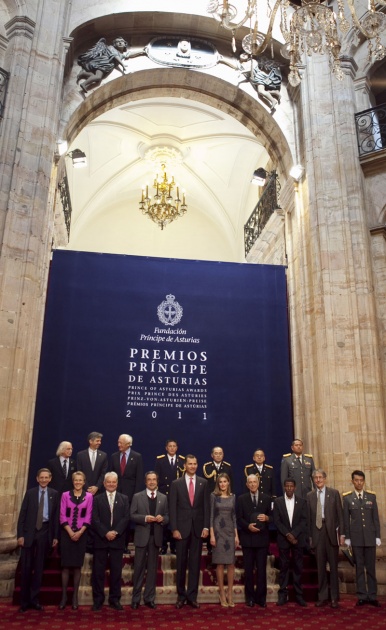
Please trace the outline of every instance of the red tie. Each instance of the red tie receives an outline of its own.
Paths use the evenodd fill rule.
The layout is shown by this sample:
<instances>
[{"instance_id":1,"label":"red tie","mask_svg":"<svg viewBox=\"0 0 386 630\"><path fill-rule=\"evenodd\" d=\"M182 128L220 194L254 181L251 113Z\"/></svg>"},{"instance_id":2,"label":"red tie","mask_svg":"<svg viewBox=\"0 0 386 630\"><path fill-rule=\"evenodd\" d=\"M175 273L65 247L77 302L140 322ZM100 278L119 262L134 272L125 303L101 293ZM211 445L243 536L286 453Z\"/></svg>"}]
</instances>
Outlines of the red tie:
<instances>
[{"instance_id":1,"label":"red tie","mask_svg":"<svg viewBox=\"0 0 386 630\"><path fill-rule=\"evenodd\" d=\"M125 469L126 465L126 453L123 453L120 464L120 469L122 477L124 474Z\"/></svg>"},{"instance_id":2,"label":"red tie","mask_svg":"<svg viewBox=\"0 0 386 630\"><path fill-rule=\"evenodd\" d=\"M193 479L191 476L189 486L189 497L191 505L193 508L194 500L194 486Z\"/></svg>"}]
</instances>

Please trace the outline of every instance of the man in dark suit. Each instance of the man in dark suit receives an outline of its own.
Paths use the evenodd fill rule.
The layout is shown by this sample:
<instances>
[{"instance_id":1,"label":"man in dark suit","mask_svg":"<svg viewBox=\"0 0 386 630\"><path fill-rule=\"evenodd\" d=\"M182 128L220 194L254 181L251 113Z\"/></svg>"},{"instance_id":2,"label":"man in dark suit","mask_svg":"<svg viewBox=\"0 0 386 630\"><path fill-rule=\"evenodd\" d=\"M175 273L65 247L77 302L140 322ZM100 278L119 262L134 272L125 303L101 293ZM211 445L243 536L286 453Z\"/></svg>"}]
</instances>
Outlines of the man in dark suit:
<instances>
[{"instance_id":1,"label":"man in dark suit","mask_svg":"<svg viewBox=\"0 0 386 630\"><path fill-rule=\"evenodd\" d=\"M237 519L239 530L239 537L243 552L245 591L246 604L251 607L257 604L262 607L266 607L267 582L266 577L266 570L269 542L269 535L268 524L271 519L271 496L259 492L259 475L248 475L246 484L249 491L237 498ZM256 589L254 582L254 571L256 567Z\"/></svg>"},{"instance_id":2,"label":"man in dark suit","mask_svg":"<svg viewBox=\"0 0 386 630\"><path fill-rule=\"evenodd\" d=\"M287 479L284 483L284 495L274 500L273 518L277 531L277 542L279 550L280 567L278 600L277 605L283 605L287 603L291 556L293 561L293 584L297 603L301 606L307 605L304 599L301 581L303 566L303 553L309 537L308 528L307 500L295 496L295 489L296 485L294 479Z\"/></svg>"},{"instance_id":3,"label":"man in dark suit","mask_svg":"<svg viewBox=\"0 0 386 630\"><path fill-rule=\"evenodd\" d=\"M131 519L136 525L134 537L135 552L132 601L131 608L136 609L140 606L141 592L146 570L146 584L144 592L144 604L150 608L155 609L156 580L159 549L162 544L164 527L169 523L168 498L157 490L158 478L154 471L146 472L145 479L146 489L134 495L131 506L130 515Z\"/></svg>"},{"instance_id":4,"label":"man in dark suit","mask_svg":"<svg viewBox=\"0 0 386 630\"><path fill-rule=\"evenodd\" d=\"M128 498L130 505L133 495L141 490L143 482L143 466L142 455L132 449L132 444L133 440L131 436L127 434L121 434L118 439L118 452L114 453L111 458L111 468L118 476L118 492L125 494Z\"/></svg>"},{"instance_id":5,"label":"man in dark suit","mask_svg":"<svg viewBox=\"0 0 386 630\"><path fill-rule=\"evenodd\" d=\"M48 461L47 468L51 471L52 477L50 484L50 487L58 491L60 495L64 492L73 489L72 478L72 474L76 471L75 460L71 458L73 449L71 443L67 441L62 441L59 445L56 452L56 457Z\"/></svg>"},{"instance_id":6,"label":"man in dark suit","mask_svg":"<svg viewBox=\"0 0 386 630\"><path fill-rule=\"evenodd\" d=\"M318 600L315 605L319 607L325 605L328 600L328 581L326 567L326 561L330 565L330 586L331 608L339 608L338 560L339 544L343 545L345 539L344 534L343 515L341 499L338 491L325 485L326 481L326 472L320 468L313 471L312 479L316 489L308 493L307 497L308 505L308 516L310 532L310 545L315 551L318 575Z\"/></svg>"},{"instance_id":7,"label":"man in dark suit","mask_svg":"<svg viewBox=\"0 0 386 630\"><path fill-rule=\"evenodd\" d=\"M21 549L21 575L20 612L24 612L29 608L41 611L43 609L38 600L43 574L45 560L50 548L56 546L58 541L59 517L59 495L56 490L47 487L52 477L50 470L42 467L37 474L38 486L27 491L22 503L17 525L17 542Z\"/></svg>"},{"instance_id":8,"label":"man in dark suit","mask_svg":"<svg viewBox=\"0 0 386 630\"><path fill-rule=\"evenodd\" d=\"M376 546L381 546L380 531L380 524L377 503L375 493L364 489L365 475L361 470L354 470L351 476L354 490L343 494L344 531L346 536L345 544L352 547L356 567L357 601L356 605L361 606L367 603L376 607L380 607L377 597L376 558Z\"/></svg>"},{"instance_id":9,"label":"man in dark suit","mask_svg":"<svg viewBox=\"0 0 386 630\"><path fill-rule=\"evenodd\" d=\"M82 471L86 477L85 489L93 495L104 488L103 484L105 475L108 468L108 459L107 454L99 450L102 440L103 434L96 432L91 432L88 436L89 448L85 450L78 452L77 456L76 465L77 471Z\"/></svg>"},{"instance_id":10,"label":"man in dark suit","mask_svg":"<svg viewBox=\"0 0 386 630\"><path fill-rule=\"evenodd\" d=\"M159 491L167 496L169 500L171 482L179 478L183 475L185 468L185 457L177 453L178 447L177 441L173 439L168 439L165 446L166 450L166 454L159 455L156 459L155 471L158 476L158 483ZM171 533L170 527L163 527L163 534L164 538L160 552L161 556L167 553L167 547L169 542L171 554L176 554L175 543Z\"/></svg>"},{"instance_id":11,"label":"man in dark suit","mask_svg":"<svg viewBox=\"0 0 386 630\"><path fill-rule=\"evenodd\" d=\"M258 475L260 480L259 485L259 492L273 498L276 498L275 483L275 477L273 467L265 463L265 452L261 449L257 449L253 455L253 463L246 466L244 472L246 478L250 475Z\"/></svg>"},{"instance_id":12,"label":"man in dark suit","mask_svg":"<svg viewBox=\"0 0 386 630\"><path fill-rule=\"evenodd\" d=\"M127 496L117 492L118 478L116 472L108 472L105 476L104 485L106 492L98 494L94 497L92 519L92 526L94 533L94 551L92 575L93 604L92 611L98 611L102 608L105 597L104 592L105 572L108 559L110 566L110 578L109 601L110 607L116 610L124 610L120 603L121 593L122 560L125 547L125 536L129 520L129 505Z\"/></svg>"},{"instance_id":13,"label":"man in dark suit","mask_svg":"<svg viewBox=\"0 0 386 630\"><path fill-rule=\"evenodd\" d=\"M284 484L285 479L289 478L293 478L296 484L295 495L306 499L308 494L313 488L312 475L315 468L313 457L311 454L303 454L303 442L299 439L294 439L291 446L292 452L283 455L281 466L281 484Z\"/></svg>"},{"instance_id":14,"label":"man in dark suit","mask_svg":"<svg viewBox=\"0 0 386 630\"><path fill-rule=\"evenodd\" d=\"M174 539L176 540L177 567L177 597L176 608L181 608L186 603L194 608L200 608L197 599L203 537L207 539L209 532L209 496L207 492L207 480L196 475L198 463L195 455L187 455L185 461L185 468L186 472L184 476L174 481L171 486L169 507L170 513L170 523ZM186 589L186 572L188 568L188 584Z\"/></svg>"}]
</instances>

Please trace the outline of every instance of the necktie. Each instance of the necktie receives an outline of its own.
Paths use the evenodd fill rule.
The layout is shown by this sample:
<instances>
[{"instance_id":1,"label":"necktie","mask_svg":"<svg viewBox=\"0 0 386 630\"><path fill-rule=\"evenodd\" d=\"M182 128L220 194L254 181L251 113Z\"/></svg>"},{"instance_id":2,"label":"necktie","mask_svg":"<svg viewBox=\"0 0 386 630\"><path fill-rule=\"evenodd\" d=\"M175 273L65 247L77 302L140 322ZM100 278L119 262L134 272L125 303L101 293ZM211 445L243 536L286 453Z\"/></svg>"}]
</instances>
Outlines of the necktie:
<instances>
[{"instance_id":1,"label":"necktie","mask_svg":"<svg viewBox=\"0 0 386 630\"><path fill-rule=\"evenodd\" d=\"M256 495L253 495L253 503L254 507L257 507L256 499Z\"/></svg>"},{"instance_id":2,"label":"necktie","mask_svg":"<svg viewBox=\"0 0 386 630\"><path fill-rule=\"evenodd\" d=\"M93 471L95 467L96 457L96 452L95 449L92 453L92 459L91 463L92 469Z\"/></svg>"},{"instance_id":3,"label":"necktie","mask_svg":"<svg viewBox=\"0 0 386 630\"><path fill-rule=\"evenodd\" d=\"M360 492L358 495L359 502L362 503L362 496Z\"/></svg>"},{"instance_id":4,"label":"necktie","mask_svg":"<svg viewBox=\"0 0 386 630\"><path fill-rule=\"evenodd\" d=\"M318 490L317 502L316 521L316 527L319 529L323 528L322 527L322 511L321 496L321 492L323 491Z\"/></svg>"},{"instance_id":5,"label":"necktie","mask_svg":"<svg viewBox=\"0 0 386 630\"><path fill-rule=\"evenodd\" d=\"M154 499L154 492L151 492L151 499Z\"/></svg>"},{"instance_id":6,"label":"necktie","mask_svg":"<svg viewBox=\"0 0 386 630\"><path fill-rule=\"evenodd\" d=\"M189 486L189 498L191 505L192 507L194 503L194 486L193 479L191 476Z\"/></svg>"},{"instance_id":7,"label":"necktie","mask_svg":"<svg viewBox=\"0 0 386 630\"><path fill-rule=\"evenodd\" d=\"M171 461L171 466L173 470L174 468L174 458L172 458Z\"/></svg>"},{"instance_id":8,"label":"necktie","mask_svg":"<svg viewBox=\"0 0 386 630\"><path fill-rule=\"evenodd\" d=\"M36 524L36 529L39 530L42 528L43 521L44 501L45 492L43 489L40 494L40 498L38 508Z\"/></svg>"},{"instance_id":9,"label":"necktie","mask_svg":"<svg viewBox=\"0 0 386 630\"><path fill-rule=\"evenodd\" d=\"M113 510L114 506L113 497L113 493L109 493L109 503L111 514L110 524L112 525L113 521Z\"/></svg>"},{"instance_id":10,"label":"necktie","mask_svg":"<svg viewBox=\"0 0 386 630\"><path fill-rule=\"evenodd\" d=\"M63 469L63 473L65 478L67 478L67 459L64 459L62 467Z\"/></svg>"},{"instance_id":11,"label":"necktie","mask_svg":"<svg viewBox=\"0 0 386 630\"><path fill-rule=\"evenodd\" d=\"M126 465L126 453L123 453L120 464L120 469L122 477L124 474L125 469Z\"/></svg>"}]
</instances>

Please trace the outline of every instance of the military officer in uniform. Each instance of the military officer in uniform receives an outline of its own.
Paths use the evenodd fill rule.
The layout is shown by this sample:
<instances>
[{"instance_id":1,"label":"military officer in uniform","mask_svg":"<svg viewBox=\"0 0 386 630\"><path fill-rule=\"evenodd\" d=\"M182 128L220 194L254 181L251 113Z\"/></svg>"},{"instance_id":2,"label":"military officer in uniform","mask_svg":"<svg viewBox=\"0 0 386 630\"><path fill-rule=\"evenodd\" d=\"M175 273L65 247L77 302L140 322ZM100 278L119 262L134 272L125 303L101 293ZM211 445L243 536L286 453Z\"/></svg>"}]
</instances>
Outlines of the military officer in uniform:
<instances>
[{"instance_id":1,"label":"military officer in uniform","mask_svg":"<svg viewBox=\"0 0 386 630\"><path fill-rule=\"evenodd\" d=\"M313 457L311 454L303 454L303 442L299 439L294 439L291 446L293 452L291 453L284 454L281 464L281 482L283 486L285 479L292 478L295 480L296 486L295 495L306 499L309 492L313 490L314 486L312 478L312 474L315 469Z\"/></svg>"},{"instance_id":2,"label":"military officer in uniform","mask_svg":"<svg viewBox=\"0 0 386 630\"><path fill-rule=\"evenodd\" d=\"M375 493L364 489L365 475L361 470L354 470L351 476L354 490L343 494L343 507L345 539L346 545L351 545L356 565L356 579L358 600L356 605L361 606L367 604L380 607L377 597L376 562L376 546L381 545L380 534L380 524Z\"/></svg>"},{"instance_id":3,"label":"military officer in uniform","mask_svg":"<svg viewBox=\"0 0 386 630\"><path fill-rule=\"evenodd\" d=\"M176 440L172 439L168 439L165 445L166 453L156 457L155 471L158 476L158 486L159 492L166 495L169 500L169 495L171 483L183 475L185 468L185 457L177 454L178 448L178 444ZM164 527L163 534L163 542L160 551L161 556L167 553L168 542L170 546L170 552L175 554L175 543L171 532L170 527Z\"/></svg>"},{"instance_id":4,"label":"military officer in uniform","mask_svg":"<svg viewBox=\"0 0 386 630\"><path fill-rule=\"evenodd\" d=\"M247 479L249 475L258 475L260 479L259 491L264 494L273 498L276 498L274 471L272 466L265 463L265 452L261 449L257 449L253 455L253 463L245 466L244 472Z\"/></svg>"},{"instance_id":5,"label":"military officer in uniform","mask_svg":"<svg viewBox=\"0 0 386 630\"><path fill-rule=\"evenodd\" d=\"M216 484L217 476L221 473L225 473L229 476L231 483L232 488L232 468L230 463L224 461L224 452L222 447L216 446L212 448L211 454L212 460L208 462L203 465L203 473L205 478L207 479L208 485L209 494L214 491Z\"/></svg>"}]
</instances>

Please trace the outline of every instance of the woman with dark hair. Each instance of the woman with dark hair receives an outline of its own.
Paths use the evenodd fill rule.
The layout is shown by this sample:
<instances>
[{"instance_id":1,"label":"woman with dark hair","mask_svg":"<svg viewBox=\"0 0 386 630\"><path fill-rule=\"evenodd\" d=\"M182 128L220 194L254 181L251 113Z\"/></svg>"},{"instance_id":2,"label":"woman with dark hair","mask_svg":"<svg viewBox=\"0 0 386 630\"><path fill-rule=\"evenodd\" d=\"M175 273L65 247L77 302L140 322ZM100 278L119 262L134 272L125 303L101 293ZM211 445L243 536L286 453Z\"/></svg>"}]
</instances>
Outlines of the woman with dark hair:
<instances>
[{"instance_id":1,"label":"woman with dark hair","mask_svg":"<svg viewBox=\"0 0 386 630\"><path fill-rule=\"evenodd\" d=\"M86 551L87 537L85 533L87 529L91 524L93 496L84 490L86 478L83 472L77 471L72 474L73 489L62 494L60 512L61 538L62 593L62 598L59 607L60 611L66 607L67 601L67 593L70 571L73 568L73 587L72 610L78 609L78 594L82 567Z\"/></svg>"},{"instance_id":2,"label":"woman with dark hair","mask_svg":"<svg viewBox=\"0 0 386 630\"><path fill-rule=\"evenodd\" d=\"M217 581L219 589L220 604L224 607L234 607L233 596L233 591L235 560L235 550L239 543L236 520L235 495L231 493L230 477L225 473L220 473L217 478L214 491L211 495L210 524L210 542L213 548L212 553L212 562L217 565L216 569ZM224 567L227 566L228 598L226 597L224 587Z\"/></svg>"}]
</instances>

